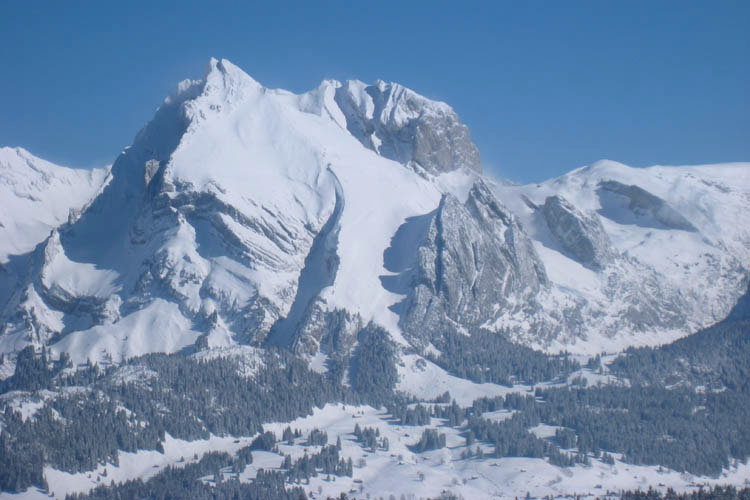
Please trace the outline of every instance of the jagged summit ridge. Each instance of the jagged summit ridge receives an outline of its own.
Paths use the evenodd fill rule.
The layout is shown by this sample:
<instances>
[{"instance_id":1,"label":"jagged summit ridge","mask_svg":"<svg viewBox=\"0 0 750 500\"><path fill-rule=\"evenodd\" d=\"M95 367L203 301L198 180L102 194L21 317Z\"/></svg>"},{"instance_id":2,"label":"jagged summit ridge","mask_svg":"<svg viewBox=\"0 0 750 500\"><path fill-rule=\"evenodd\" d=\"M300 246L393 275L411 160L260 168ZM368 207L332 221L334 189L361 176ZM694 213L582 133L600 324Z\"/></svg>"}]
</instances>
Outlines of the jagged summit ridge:
<instances>
[{"instance_id":1,"label":"jagged summit ridge","mask_svg":"<svg viewBox=\"0 0 750 500\"><path fill-rule=\"evenodd\" d=\"M358 80L337 81L325 80L318 88L296 97L301 110L326 116L347 130L364 145L382 156L406 165L410 164L434 174L464 168L481 172L481 162L478 148L472 142L468 128L460 122L455 112L445 103L428 99L397 83L389 83L379 80L370 85ZM256 94L268 92L288 96L286 91L266 89L245 72L225 59L219 60L211 58L205 77L197 81L186 80L179 85L177 93L165 100L165 105L185 102L185 118L191 122L198 122L207 118L212 113L219 113Z\"/></svg>"},{"instance_id":2,"label":"jagged summit ridge","mask_svg":"<svg viewBox=\"0 0 750 500\"><path fill-rule=\"evenodd\" d=\"M386 83L381 80L370 86L356 80L346 82L337 88L334 99L346 117L346 128L365 146L388 158L407 164L412 163L431 173L447 172L459 168L466 168L481 172L481 165L479 151L472 141L467 127L460 122L455 112L446 104L429 100L396 83Z\"/></svg>"}]
</instances>

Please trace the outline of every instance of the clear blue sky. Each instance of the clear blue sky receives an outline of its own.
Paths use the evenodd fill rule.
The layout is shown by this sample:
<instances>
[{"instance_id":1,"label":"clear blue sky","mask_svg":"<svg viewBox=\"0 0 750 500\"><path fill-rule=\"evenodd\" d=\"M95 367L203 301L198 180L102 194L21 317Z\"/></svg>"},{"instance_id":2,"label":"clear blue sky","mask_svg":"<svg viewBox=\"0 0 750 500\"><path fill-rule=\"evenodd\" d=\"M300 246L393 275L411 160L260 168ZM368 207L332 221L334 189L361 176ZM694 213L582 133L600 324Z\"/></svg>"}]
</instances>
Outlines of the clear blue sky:
<instances>
[{"instance_id":1,"label":"clear blue sky","mask_svg":"<svg viewBox=\"0 0 750 500\"><path fill-rule=\"evenodd\" d=\"M605 157L637 166L750 160L750 2L635 1L397 2L353 1L334 3L310 3L185 1L75 2L6 0L0 3L0 145L20 145L47 159L74 167L110 163L182 78L200 78L210 56L228 58L266 86L305 92L324 78L398 81L429 97L449 102L469 127L489 171L523 183L541 180Z\"/></svg>"}]
</instances>

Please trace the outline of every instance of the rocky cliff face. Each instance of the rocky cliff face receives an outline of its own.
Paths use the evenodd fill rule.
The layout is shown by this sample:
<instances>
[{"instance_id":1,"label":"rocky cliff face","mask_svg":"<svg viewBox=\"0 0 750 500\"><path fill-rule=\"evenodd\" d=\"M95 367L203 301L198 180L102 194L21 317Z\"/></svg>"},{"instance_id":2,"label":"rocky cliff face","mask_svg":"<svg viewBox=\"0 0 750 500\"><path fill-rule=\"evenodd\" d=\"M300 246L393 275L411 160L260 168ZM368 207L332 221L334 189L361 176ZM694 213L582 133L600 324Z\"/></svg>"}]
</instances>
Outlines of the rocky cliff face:
<instances>
[{"instance_id":1,"label":"rocky cliff face","mask_svg":"<svg viewBox=\"0 0 750 500\"><path fill-rule=\"evenodd\" d=\"M542 213L550 230L564 248L577 260L584 265L596 269L601 269L613 261L615 253L610 240L596 214L585 214L578 210L562 196L557 195L546 198L542 209Z\"/></svg>"},{"instance_id":2,"label":"rocky cliff face","mask_svg":"<svg viewBox=\"0 0 750 500\"><path fill-rule=\"evenodd\" d=\"M526 308L547 281L544 266L538 257L531 242L514 216L492 194L485 184L480 182L471 189L467 201L463 204L452 195L444 196L427 230L424 240L417 253L410 291L402 306L401 325L410 338L422 345L432 341L445 329L462 332L494 320L499 311Z\"/></svg>"},{"instance_id":3,"label":"rocky cliff face","mask_svg":"<svg viewBox=\"0 0 750 500\"><path fill-rule=\"evenodd\" d=\"M480 152L472 142L468 127L460 122L455 112L447 104L430 101L401 85L380 81L368 86L358 81L348 81L336 90L335 101L346 117L346 125L349 132L368 148L387 158L406 164L412 163L433 174L451 171L462 167L481 172Z\"/></svg>"}]
</instances>

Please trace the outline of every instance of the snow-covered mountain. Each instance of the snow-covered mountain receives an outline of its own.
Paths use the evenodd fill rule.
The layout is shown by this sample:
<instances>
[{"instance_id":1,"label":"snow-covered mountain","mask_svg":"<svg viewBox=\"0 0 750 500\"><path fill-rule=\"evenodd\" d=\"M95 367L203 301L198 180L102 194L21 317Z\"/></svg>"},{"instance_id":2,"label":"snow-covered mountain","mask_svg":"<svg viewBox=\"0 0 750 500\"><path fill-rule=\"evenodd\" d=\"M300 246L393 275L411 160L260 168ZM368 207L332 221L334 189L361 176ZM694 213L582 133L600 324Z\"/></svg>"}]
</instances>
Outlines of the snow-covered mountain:
<instances>
[{"instance_id":1,"label":"snow-covered mountain","mask_svg":"<svg viewBox=\"0 0 750 500\"><path fill-rule=\"evenodd\" d=\"M204 80L183 82L112 166L111 179L81 215L66 221L68 208L84 205L103 183L104 173L58 175L82 194L76 204L54 184L32 195L51 202L43 235L17 227L14 233L28 238L3 252L28 259L27 273L11 288L0 313L0 350L13 353L28 343L48 345L56 352L68 352L75 361L121 359L149 352L224 346L238 343L283 345L316 359L336 345L353 346L358 329L371 321L385 328L397 343L431 353L443 335L469 332L479 327L501 331L521 342L553 351L567 349L584 353L617 350L632 344L658 344L689 333L724 317L747 287L750 264L750 164L636 169L604 161L539 185L513 186L483 177L479 154L467 129L448 105L431 101L397 84L324 81L318 88L301 95L265 88L227 60L211 60ZM8 178L21 174L25 163L10 163ZM18 190L5 196L20 204L24 195ZM67 199L63 217L55 197Z\"/></svg>"},{"instance_id":2,"label":"snow-covered mountain","mask_svg":"<svg viewBox=\"0 0 750 500\"><path fill-rule=\"evenodd\" d=\"M542 330L552 332L550 344L580 352L619 351L630 345L649 345L666 343L723 319L747 288L750 265L750 226L748 216L750 197L750 164L735 164L677 167L632 168L612 161L601 161L540 184L523 186L495 185L495 192L521 220L545 266L552 286L539 296L544 305L536 317L539 325L558 325L562 328L542 326ZM514 328L516 333L527 342L542 342L526 329ZM513 324L513 319L506 315L505 324ZM529 316L522 316L517 322L529 321Z\"/></svg>"},{"instance_id":3,"label":"snow-covered mountain","mask_svg":"<svg viewBox=\"0 0 750 500\"><path fill-rule=\"evenodd\" d=\"M69 220L73 220L87 203L91 201L106 181L108 169L72 169L58 166L36 157L24 149L4 147L0 149L0 197L2 201L0 208L0 264L7 264L11 255L21 255L33 250L35 246L49 236L51 230Z\"/></svg>"},{"instance_id":4,"label":"snow-covered mountain","mask_svg":"<svg viewBox=\"0 0 750 500\"><path fill-rule=\"evenodd\" d=\"M0 304L5 305L17 290L25 287L30 259L35 247L49 237L52 230L62 224L74 221L108 181L108 168L87 170L62 167L36 157L24 149L3 147L0 151L0 236ZM0 338L1 350L13 352L24 344L7 344L7 338Z\"/></svg>"}]
</instances>

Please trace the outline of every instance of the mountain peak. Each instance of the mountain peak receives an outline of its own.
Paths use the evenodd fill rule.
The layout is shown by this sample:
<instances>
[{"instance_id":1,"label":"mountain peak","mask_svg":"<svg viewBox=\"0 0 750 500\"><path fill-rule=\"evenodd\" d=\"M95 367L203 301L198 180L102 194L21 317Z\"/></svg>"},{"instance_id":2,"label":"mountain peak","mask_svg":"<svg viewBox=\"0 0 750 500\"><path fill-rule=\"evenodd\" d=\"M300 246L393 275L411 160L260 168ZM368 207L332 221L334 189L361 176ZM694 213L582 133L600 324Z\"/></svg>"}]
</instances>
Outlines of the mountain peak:
<instances>
[{"instance_id":1,"label":"mountain peak","mask_svg":"<svg viewBox=\"0 0 750 500\"><path fill-rule=\"evenodd\" d=\"M214 110L223 101L230 103L238 102L250 90L258 91L263 89L262 85L241 69L226 59L217 59L212 57L207 64L204 76L201 80L185 79L178 84L176 92L165 99L165 105L181 103L194 100L200 96L214 97L217 102L212 102Z\"/></svg>"},{"instance_id":2,"label":"mountain peak","mask_svg":"<svg viewBox=\"0 0 750 500\"><path fill-rule=\"evenodd\" d=\"M231 106L243 100L250 94L261 91L264 87L249 75L226 59L217 60L211 57L203 80L202 97L211 97L208 107L214 110L220 109L222 103Z\"/></svg>"},{"instance_id":3,"label":"mountain peak","mask_svg":"<svg viewBox=\"0 0 750 500\"><path fill-rule=\"evenodd\" d=\"M24 157L23 156L31 155L28 151L21 147L2 146L4 147L0 147L0 155L4 156L8 156L12 155Z\"/></svg>"},{"instance_id":4,"label":"mountain peak","mask_svg":"<svg viewBox=\"0 0 750 500\"><path fill-rule=\"evenodd\" d=\"M259 87L262 86L244 71L226 59L217 59L212 57L209 61L204 79L207 83L216 78L220 78L226 81L235 82L241 82L244 84L252 84Z\"/></svg>"},{"instance_id":5,"label":"mountain peak","mask_svg":"<svg viewBox=\"0 0 750 500\"><path fill-rule=\"evenodd\" d=\"M167 128L169 133L147 134L171 139L147 146L148 151L159 151L158 161L167 161L180 141L183 133L194 130L207 120L214 123L214 117L225 116L240 108L254 116L262 107L272 122L282 119L281 115L301 111L318 115L330 119L357 139L362 145L383 157L397 162L411 169L435 175L464 168L481 173L481 162L478 148L472 141L468 128L459 119L455 112L445 103L431 100L397 83L378 80L372 85L354 79L342 82L324 79L317 88L299 95L281 90L268 90L241 69L225 59L210 58L203 80L186 80L178 86L177 93L170 97L147 129ZM236 115L229 120L241 119ZM253 121L246 117L242 121Z\"/></svg>"},{"instance_id":6,"label":"mountain peak","mask_svg":"<svg viewBox=\"0 0 750 500\"><path fill-rule=\"evenodd\" d=\"M397 83L387 83L379 79L371 86L357 80L349 80L336 89L335 101L346 118L346 126L349 132L366 147L389 159L435 174L465 168L481 172L481 164L479 151L472 141L468 128L459 119L456 113L445 103L431 100Z\"/></svg>"}]
</instances>

